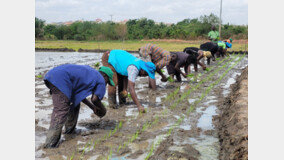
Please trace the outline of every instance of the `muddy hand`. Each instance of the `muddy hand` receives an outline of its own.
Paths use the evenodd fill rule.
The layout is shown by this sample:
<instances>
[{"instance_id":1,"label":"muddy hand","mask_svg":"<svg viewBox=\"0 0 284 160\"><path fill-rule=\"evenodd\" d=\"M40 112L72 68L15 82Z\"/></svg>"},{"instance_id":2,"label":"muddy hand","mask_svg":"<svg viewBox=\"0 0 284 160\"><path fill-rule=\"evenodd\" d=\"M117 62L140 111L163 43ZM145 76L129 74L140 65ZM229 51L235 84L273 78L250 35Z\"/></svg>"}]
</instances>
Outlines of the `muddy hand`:
<instances>
[{"instance_id":1,"label":"muddy hand","mask_svg":"<svg viewBox=\"0 0 284 160\"><path fill-rule=\"evenodd\" d=\"M167 82L168 78L164 77L162 78L161 79L162 82Z\"/></svg>"},{"instance_id":2,"label":"muddy hand","mask_svg":"<svg viewBox=\"0 0 284 160\"><path fill-rule=\"evenodd\" d=\"M94 110L94 114L95 114L99 117L101 118L105 116L106 114L106 108L94 108L93 112Z\"/></svg>"},{"instance_id":3,"label":"muddy hand","mask_svg":"<svg viewBox=\"0 0 284 160\"><path fill-rule=\"evenodd\" d=\"M146 113L146 112L143 106L142 106L138 107L139 114L140 113Z\"/></svg>"},{"instance_id":4,"label":"muddy hand","mask_svg":"<svg viewBox=\"0 0 284 160\"><path fill-rule=\"evenodd\" d=\"M120 96L124 98L127 98L128 94L129 93L125 90L120 92Z\"/></svg>"}]
</instances>

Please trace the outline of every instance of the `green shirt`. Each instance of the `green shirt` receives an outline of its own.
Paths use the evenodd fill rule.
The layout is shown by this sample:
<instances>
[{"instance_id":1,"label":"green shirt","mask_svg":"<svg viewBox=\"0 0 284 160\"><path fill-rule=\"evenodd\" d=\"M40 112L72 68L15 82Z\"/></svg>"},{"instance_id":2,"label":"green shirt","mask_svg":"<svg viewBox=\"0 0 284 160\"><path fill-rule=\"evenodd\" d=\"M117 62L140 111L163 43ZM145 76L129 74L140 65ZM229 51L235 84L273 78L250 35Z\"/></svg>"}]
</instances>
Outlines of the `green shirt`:
<instances>
[{"instance_id":1,"label":"green shirt","mask_svg":"<svg viewBox=\"0 0 284 160\"><path fill-rule=\"evenodd\" d=\"M219 39L219 32L217 31L213 31L213 30L209 32L208 35L209 38L213 40L210 40L215 43L217 43Z\"/></svg>"},{"instance_id":2,"label":"green shirt","mask_svg":"<svg viewBox=\"0 0 284 160\"><path fill-rule=\"evenodd\" d=\"M222 49L226 49L226 45L225 42L221 41L222 42L218 42L218 46L220 46L224 48Z\"/></svg>"}]
</instances>

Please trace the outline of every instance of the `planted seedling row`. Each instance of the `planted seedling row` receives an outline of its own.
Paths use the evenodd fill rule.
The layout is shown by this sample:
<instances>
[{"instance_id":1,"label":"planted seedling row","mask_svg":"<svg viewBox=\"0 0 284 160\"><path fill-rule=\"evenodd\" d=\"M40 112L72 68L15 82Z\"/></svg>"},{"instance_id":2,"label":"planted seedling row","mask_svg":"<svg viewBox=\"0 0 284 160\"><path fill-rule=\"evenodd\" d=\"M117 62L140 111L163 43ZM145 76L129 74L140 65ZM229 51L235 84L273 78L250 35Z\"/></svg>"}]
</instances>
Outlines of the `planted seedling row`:
<instances>
[{"instance_id":1,"label":"planted seedling row","mask_svg":"<svg viewBox=\"0 0 284 160\"><path fill-rule=\"evenodd\" d=\"M105 141L106 140L111 136L116 133L120 128L121 130L122 125L122 121L121 120L119 124L114 130L110 130L110 132L106 134L102 137L93 142L93 139L91 140L85 145L81 154L81 158L83 154L84 155L86 149L88 149L90 151L92 147L92 150L95 150L96 145L98 145L101 141ZM141 130L137 130L131 137L128 142L130 143L137 138L139 134L158 122L159 120L159 118L157 116L154 121L151 123L152 122L148 122L144 123ZM179 89L178 87L173 93L173 94L168 95L165 100L171 99L168 97L173 97L178 93ZM128 144L129 143L124 143L124 145L120 145L117 151L118 151L122 148L126 147ZM164 110L163 115L168 112L168 110ZM230 57L228 57L219 62L222 62L229 58ZM71 159L73 159L75 151L70 158ZM203 74L206 73L208 72L203 72ZM80 152L77 148L78 153ZM210 71L209 69L208 73ZM198 75L201 76L203 75Z\"/></svg>"},{"instance_id":2,"label":"planted seedling row","mask_svg":"<svg viewBox=\"0 0 284 160\"><path fill-rule=\"evenodd\" d=\"M219 79L210 85L202 94L200 98L191 105L186 113L187 118L191 112L194 110L198 103L202 101L207 94L213 89L213 87L220 83L220 82L234 66L235 66L246 56L244 55L239 59L221 75ZM161 143L162 139L161 136L156 143L153 142L149 151L149 152L146 157L145 160L148 160L153 153L154 149ZM171 126L171 127L168 131L166 136L170 136L175 127L179 126L183 120L184 120L185 116L180 116L180 117L176 122L175 124Z\"/></svg>"},{"instance_id":3,"label":"planted seedling row","mask_svg":"<svg viewBox=\"0 0 284 160\"><path fill-rule=\"evenodd\" d=\"M179 96L181 97L179 98L175 101L174 102L171 106L170 108L173 109L178 105L176 104L179 104L185 97L189 96L190 93L195 90L199 88L201 85L202 84L207 81L209 81L212 77L213 79L213 75L214 75L229 64L231 62L238 58L238 56L234 58L227 62L222 66L217 69L208 76L204 78L196 85L192 88L188 89L187 92L183 92L183 94Z\"/></svg>"},{"instance_id":4,"label":"planted seedling row","mask_svg":"<svg viewBox=\"0 0 284 160\"><path fill-rule=\"evenodd\" d=\"M140 134L146 129L147 129L153 125L154 124L158 123L159 121L160 116L157 115L155 118L154 122L152 123L150 123L148 122L143 125L142 130L138 130L131 136L130 137L128 141L123 143L122 145L119 145L117 152L121 151L119 150L125 148L128 144L134 141L138 136ZM169 111L166 107L162 113L162 115L163 115ZM233 59L225 64L225 65L222 65L224 66L220 68L223 68L225 66L227 66L229 63L230 62L234 60L235 59L237 58L235 58ZM218 69L217 71L213 72L213 75L211 72L210 77L214 76L219 70ZM197 88L199 87L194 87L194 88L190 90L192 91ZM178 88L174 93L178 93L176 92L180 89ZM199 84L199 85L203 83L203 82L202 80Z\"/></svg>"}]
</instances>

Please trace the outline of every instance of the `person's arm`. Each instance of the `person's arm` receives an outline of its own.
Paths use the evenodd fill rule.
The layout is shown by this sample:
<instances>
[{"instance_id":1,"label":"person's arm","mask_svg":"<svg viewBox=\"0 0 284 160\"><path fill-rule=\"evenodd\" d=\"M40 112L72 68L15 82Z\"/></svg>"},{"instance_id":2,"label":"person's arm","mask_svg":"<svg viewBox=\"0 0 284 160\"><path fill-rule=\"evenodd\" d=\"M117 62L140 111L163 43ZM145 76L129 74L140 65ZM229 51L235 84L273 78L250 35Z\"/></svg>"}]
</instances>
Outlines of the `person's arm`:
<instances>
[{"instance_id":1,"label":"person's arm","mask_svg":"<svg viewBox=\"0 0 284 160\"><path fill-rule=\"evenodd\" d=\"M207 58L207 65L210 65L210 62L211 58Z\"/></svg>"},{"instance_id":2,"label":"person's arm","mask_svg":"<svg viewBox=\"0 0 284 160\"><path fill-rule=\"evenodd\" d=\"M198 72L197 62L195 65L194 63L194 68L195 72Z\"/></svg>"},{"instance_id":3,"label":"person's arm","mask_svg":"<svg viewBox=\"0 0 284 160\"><path fill-rule=\"evenodd\" d=\"M204 71L206 68L206 66L202 63L199 61L196 62L203 68Z\"/></svg>"},{"instance_id":4,"label":"person's arm","mask_svg":"<svg viewBox=\"0 0 284 160\"><path fill-rule=\"evenodd\" d=\"M191 73L191 69L190 65L187 65L187 68L185 68L186 74L190 74Z\"/></svg>"},{"instance_id":5,"label":"person's arm","mask_svg":"<svg viewBox=\"0 0 284 160\"><path fill-rule=\"evenodd\" d=\"M167 77L162 73L161 69L157 68L156 69L157 72L160 76L161 74L162 79L161 80L162 82L166 82L167 81Z\"/></svg>"},{"instance_id":6,"label":"person's arm","mask_svg":"<svg viewBox=\"0 0 284 160\"><path fill-rule=\"evenodd\" d=\"M137 105L139 112L141 112L145 113L145 109L144 108L140 103L138 100L135 90L135 83L130 81L131 80L128 80L128 84L129 90L131 97L136 105Z\"/></svg>"},{"instance_id":7,"label":"person's arm","mask_svg":"<svg viewBox=\"0 0 284 160\"><path fill-rule=\"evenodd\" d=\"M204 56L202 51L201 53L197 53L199 54L197 58L197 64L199 65L204 69L207 67L202 63L200 61Z\"/></svg>"},{"instance_id":8,"label":"person's arm","mask_svg":"<svg viewBox=\"0 0 284 160\"><path fill-rule=\"evenodd\" d=\"M211 30L208 34L208 39L211 40L212 40L211 34Z\"/></svg>"},{"instance_id":9,"label":"person's arm","mask_svg":"<svg viewBox=\"0 0 284 160\"><path fill-rule=\"evenodd\" d=\"M220 39L220 35L218 31L217 32L216 30L217 34L216 40L219 40Z\"/></svg>"},{"instance_id":10,"label":"person's arm","mask_svg":"<svg viewBox=\"0 0 284 160\"><path fill-rule=\"evenodd\" d=\"M201 53L202 54L198 54L197 61L198 61L203 58L203 54Z\"/></svg>"},{"instance_id":11,"label":"person's arm","mask_svg":"<svg viewBox=\"0 0 284 160\"><path fill-rule=\"evenodd\" d=\"M88 100L85 98L82 102L88 106L89 108L93 110L94 114L95 114L101 118L101 117L105 116L106 112L106 108L104 106L101 102L101 101L96 95L92 95L91 102L92 100L92 103Z\"/></svg>"},{"instance_id":12,"label":"person's arm","mask_svg":"<svg viewBox=\"0 0 284 160\"><path fill-rule=\"evenodd\" d=\"M153 89L151 90L156 90L156 83L155 79L150 79L152 78L148 77L149 81L149 88Z\"/></svg>"},{"instance_id":13,"label":"person's arm","mask_svg":"<svg viewBox=\"0 0 284 160\"><path fill-rule=\"evenodd\" d=\"M184 76L185 79L187 76L187 75L180 70L180 63L176 63L175 68L176 71Z\"/></svg>"},{"instance_id":14,"label":"person's arm","mask_svg":"<svg viewBox=\"0 0 284 160\"><path fill-rule=\"evenodd\" d=\"M184 67L185 73L186 75L190 73L189 71L188 73L188 68L191 68L189 67L191 66L186 64Z\"/></svg>"}]
</instances>

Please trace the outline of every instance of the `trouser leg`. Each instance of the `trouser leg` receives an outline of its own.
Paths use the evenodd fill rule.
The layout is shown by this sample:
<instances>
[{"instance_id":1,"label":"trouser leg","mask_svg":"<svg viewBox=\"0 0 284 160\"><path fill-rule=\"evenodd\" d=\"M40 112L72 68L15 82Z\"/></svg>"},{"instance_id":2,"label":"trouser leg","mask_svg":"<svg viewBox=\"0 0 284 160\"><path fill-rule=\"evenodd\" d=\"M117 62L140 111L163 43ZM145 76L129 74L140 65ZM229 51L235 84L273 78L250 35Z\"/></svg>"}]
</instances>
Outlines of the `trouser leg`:
<instances>
[{"instance_id":1,"label":"trouser leg","mask_svg":"<svg viewBox=\"0 0 284 160\"><path fill-rule=\"evenodd\" d=\"M118 82L117 72L115 70L112 65L108 63L109 55L110 52L108 51L104 53L102 57L102 62L103 66L109 67L113 72L114 73L113 75L113 79L115 86L112 86L108 85L108 100L109 106L113 108L117 108L116 99L116 89Z\"/></svg>"},{"instance_id":2,"label":"trouser leg","mask_svg":"<svg viewBox=\"0 0 284 160\"><path fill-rule=\"evenodd\" d=\"M66 123L65 124L65 130L64 134L69 134L73 133L76 127L77 122L79 114L80 108L80 104L78 105L74 108L70 109L68 114Z\"/></svg>"},{"instance_id":3,"label":"trouser leg","mask_svg":"<svg viewBox=\"0 0 284 160\"><path fill-rule=\"evenodd\" d=\"M210 65L210 62L211 58L207 58L207 65Z\"/></svg>"},{"instance_id":4,"label":"trouser leg","mask_svg":"<svg viewBox=\"0 0 284 160\"><path fill-rule=\"evenodd\" d=\"M119 100L119 104L124 104L126 103L127 93L128 93L127 90L127 77L125 76L121 76L123 75L118 74L118 86Z\"/></svg>"},{"instance_id":5,"label":"trouser leg","mask_svg":"<svg viewBox=\"0 0 284 160\"><path fill-rule=\"evenodd\" d=\"M68 113L70 108L70 104L68 98L59 90L54 86L52 84L51 88L53 104L54 106L53 111L51 117L51 121L50 126L48 131L46 140L44 146L44 148L49 148L56 147L60 139L63 126L67 118Z\"/></svg>"},{"instance_id":6,"label":"trouser leg","mask_svg":"<svg viewBox=\"0 0 284 160\"><path fill-rule=\"evenodd\" d=\"M178 82L181 82L181 74L179 73L175 73L175 75L177 79Z\"/></svg>"},{"instance_id":7,"label":"trouser leg","mask_svg":"<svg viewBox=\"0 0 284 160\"><path fill-rule=\"evenodd\" d=\"M215 55L216 53L211 52L212 54L212 61L215 61L216 60Z\"/></svg>"}]
</instances>

